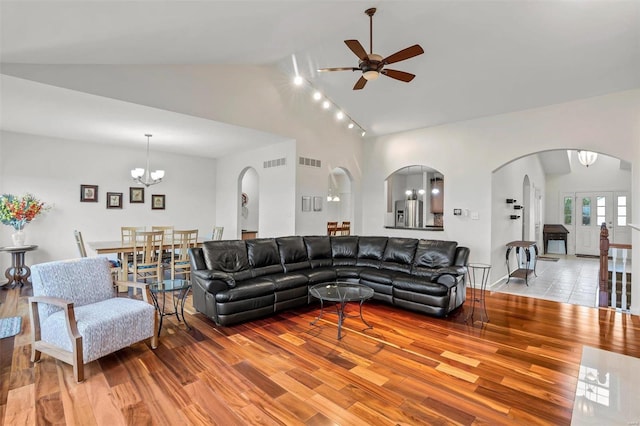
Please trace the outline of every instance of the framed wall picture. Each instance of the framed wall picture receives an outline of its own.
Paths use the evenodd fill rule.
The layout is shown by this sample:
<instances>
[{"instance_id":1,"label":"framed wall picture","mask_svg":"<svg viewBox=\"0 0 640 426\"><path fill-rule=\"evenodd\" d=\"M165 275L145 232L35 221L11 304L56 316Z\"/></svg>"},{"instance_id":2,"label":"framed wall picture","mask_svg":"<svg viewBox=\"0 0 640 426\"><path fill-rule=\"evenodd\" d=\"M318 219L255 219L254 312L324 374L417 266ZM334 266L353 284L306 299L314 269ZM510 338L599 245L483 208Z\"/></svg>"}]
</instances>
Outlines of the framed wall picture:
<instances>
[{"instance_id":1,"label":"framed wall picture","mask_svg":"<svg viewBox=\"0 0 640 426\"><path fill-rule=\"evenodd\" d=\"M322 201L323 201L322 197L318 196L314 196L313 199L313 211L317 211L316 212L322 211Z\"/></svg>"},{"instance_id":2,"label":"framed wall picture","mask_svg":"<svg viewBox=\"0 0 640 426\"><path fill-rule=\"evenodd\" d=\"M305 212L311 211L311 197L309 196L303 196L302 199L302 211Z\"/></svg>"},{"instance_id":3,"label":"framed wall picture","mask_svg":"<svg viewBox=\"0 0 640 426\"><path fill-rule=\"evenodd\" d=\"M81 189L80 200L82 202L98 202L98 185L81 185Z\"/></svg>"},{"instance_id":4,"label":"framed wall picture","mask_svg":"<svg viewBox=\"0 0 640 426\"><path fill-rule=\"evenodd\" d=\"M144 203L144 188L140 187L130 187L130 203Z\"/></svg>"},{"instance_id":5,"label":"framed wall picture","mask_svg":"<svg viewBox=\"0 0 640 426\"><path fill-rule=\"evenodd\" d=\"M165 208L165 196L164 194L160 195L156 194L151 194L152 209L164 210Z\"/></svg>"},{"instance_id":6,"label":"framed wall picture","mask_svg":"<svg viewBox=\"0 0 640 426\"><path fill-rule=\"evenodd\" d=\"M106 207L109 209L122 209L123 203L123 193L107 192L107 203Z\"/></svg>"}]
</instances>

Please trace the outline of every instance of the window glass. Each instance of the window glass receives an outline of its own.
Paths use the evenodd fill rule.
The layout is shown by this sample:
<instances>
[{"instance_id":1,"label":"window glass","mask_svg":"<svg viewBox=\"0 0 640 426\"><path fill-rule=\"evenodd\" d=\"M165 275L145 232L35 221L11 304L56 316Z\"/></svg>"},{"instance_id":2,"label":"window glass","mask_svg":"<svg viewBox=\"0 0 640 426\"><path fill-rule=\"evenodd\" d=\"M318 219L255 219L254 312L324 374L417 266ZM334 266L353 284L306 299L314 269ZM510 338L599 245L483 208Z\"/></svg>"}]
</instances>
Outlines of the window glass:
<instances>
[{"instance_id":1,"label":"window glass","mask_svg":"<svg viewBox=\"0 0 640 426\"><path fill-rule=\"evenodd\" d=\"M567 225L572 225L573 197L565 197L564 200L564 224Z\"/></svg>"},{"instance_id":2,"label":"window glass","mask_svg":"<svg viewBox=\"0 0 640 426\"><path fill-rule=\"evenodd\" d=\"M626 226L627 224L627 219L626 196L618 196L617 199L617 225L620 226Z\"/></svg>"},{"instance_id":3,"label":"window glass","mask_svg":"<svg viewBox=\"0 0 640 426\"><path fill-rule=\"evenodd\" d=\"M589 226L591 221L590 222L591 216L591 199L589 198L583 198L582 203L582 225L587 226Z\"/></svg>"},{"instance_id":4,"label":"window glass","mask_svg":"<svg viewBox=\"0 0 640 426\"><path fill-rule=\"evenodd\" d=\"M606 210L605 203L606 205L605 197L599 196L601 197L597 197L597 206L596 213L597 219L596 224L599 225L605 222L606 222L605 212Z\"/></svg>"}]
</instances>

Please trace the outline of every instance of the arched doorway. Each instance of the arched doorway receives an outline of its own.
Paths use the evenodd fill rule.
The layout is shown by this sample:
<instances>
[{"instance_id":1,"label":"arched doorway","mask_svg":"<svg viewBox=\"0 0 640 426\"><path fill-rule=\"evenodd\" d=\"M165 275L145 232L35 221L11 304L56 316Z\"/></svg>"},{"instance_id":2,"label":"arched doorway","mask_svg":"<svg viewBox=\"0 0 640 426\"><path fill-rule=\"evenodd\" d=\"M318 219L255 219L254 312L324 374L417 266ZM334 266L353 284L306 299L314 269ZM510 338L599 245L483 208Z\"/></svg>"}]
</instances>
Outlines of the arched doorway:
<instances>
[{"instance_id":1,"label":"arched doorway","mask_svg":"<svg viewBox=\"0 0 640 426\"><path fill-rule=\"evenodd\" d=\"M350 173L346 168L340 167L333 168L329 175L327 198L327 221L331 222L334 221L339 223L346 221L351 222L351 229L353 229L354 209L352 186L352 177Z\"/></svg>"},{"instance_id":2,"label":"arched doorway","mask_svg":"<svg viewBox=\"0 0 640 426\"><path fill-rule=\"evenodd\" d=\"M240 174L238 181L238 195L237 199L238 207L237 228L239 233L238 237L243 239L248 238L253 238L257 237L259 230L259 176L256 170L252 167L246 167Z\"/></svg>"}]
</instances>

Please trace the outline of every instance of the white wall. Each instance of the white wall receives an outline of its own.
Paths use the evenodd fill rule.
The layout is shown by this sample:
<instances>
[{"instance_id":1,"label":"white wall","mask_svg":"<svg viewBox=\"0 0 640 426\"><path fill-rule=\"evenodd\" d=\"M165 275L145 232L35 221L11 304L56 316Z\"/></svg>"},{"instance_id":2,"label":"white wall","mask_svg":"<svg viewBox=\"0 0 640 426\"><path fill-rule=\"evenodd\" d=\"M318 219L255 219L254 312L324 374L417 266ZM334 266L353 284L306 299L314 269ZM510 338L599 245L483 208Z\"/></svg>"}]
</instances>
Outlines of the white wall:
<instances>
[{"instance_id":1,"label":"white wall","mask_svg":"<svg viewBox=\"0 0 640 426\"><path fill-rule=\"evenodd\" d=\"M238 227L240 212L241 174L248 167L253 167L257 173L259 198L260 205L258 223L258 237L271 237L287 235L293 235L295 231L296 199L296 185L295 181L296 171L295 141L287 141L282 143L251 151L239 153L221 158L218 162L215 192L217 196L215 214L217 226L224 226L224 239L235 239L241 237L241 228ZM263 161L286 158L286 166L263 168Z\"/></svg>"},{"instance_id":2,"label":"white wall","mask_svg":"<svg viewBox=\"0 0 640 426\"><path fill-rule=\"evenodd\" d=\"M296 140L295 166L298 156L322 160L322 168L296 166L296 198L297 208L293 217L296 226L286 228L298 234L326 234L327 209L310 214L301 212L301 196L327 196L329 172L336 167L343 167L351 173L353 180L355 219L360 217L360 192L362 139L355 130L348 130L345 123L337 123L334 117L335 111L324 111L311 98L311 93L306 87L294 87L291 76L272 66L195 65L61 65L3 64L2 73L80 91L255 129L283 136L283 140ZM261 210L267 221L282 220L277 211L272 212ZM351 226L357 232L362 225L356 220ZM225 228L225 238L230 236Z\"/></svg>"},{"instance_id":3,"label":"white wall","mask_svg":"<svg viewBox=\"0 0 640 426\"><path fill-rule=\"evenodd\" d=\"M426 238L455 240L471 249L470 261L499 263L493 250L492 221L492 172L512 160L537 152L555 149L584 149L603 153L630 161L633 167L632 199L637 200L640 195L640 96L640 90L632 90L552 106L400 133L367 140L368 149L364 151L363 198L363 233L396 235ZM392 172L409 164L423 164L441 171L447 180L443 232L384 229L385 204L383 180ZM453 208L470 209L470 216L452 216ZM634 297L633 311L640 314L640 297ZM633 210L633 223L640 223L640 208ZM633 276L640 277L640 263L633 263ZM640 295L640 280L634 280L634 294ZM640 248L640 236L634 231L633 245ZM477 221L471 218L477 212Z\"/></svg>"},{"instance_id":4,"label":"white wall","mask_svg":"<svg viewBox=\"0 0 640 426\"><path fill-rule=\"evenodd\" d=\"M54 207L26 226L27 243L39 245L38 250L27 254L29 264L58 259L79 257L73 234L74 229L81 231L85 242L100 240L120 240L120 226L174 225L176 229L199 229L200 235L209 235L214 222L216 174L216 160L151 152L151 167L164 169L166 174L163 182L145 189L145 204L129 204L129 186L140 187L130 178L130 170L136 166L144 166L146 155L143 149L113 149L103 145L8 132L0 132L0 145L2 152L0 163L4 192L20 195L28 191ZM80 184L98 185L98 203L80 202ZM106 209L106 192L123 192L123 209ZM151 194L166 194L166 210L151 210ZM0 226L0 245L11 245L12 227ZM0 271L4 271L10 264L10 256L0 253Z\"/></svg>"},{"instance_id":5,"label":"white wall","mask_svg":"<svg viewBox=\"0 0 640 426\"><path fill-rule=\"evenodd\" d=\"M548 199L545 213L548 223L562 223L563 219L561 214L562 210L560 205L562 193L569 192L623 191L630 192L632 188L631 181L631 171L621 169L619 159L604 155L599 155L595 163L587 168L579 163L577 157L577 151L572 151L571 156L571 174L547 175L547 195Z\"/></svg>"},{"instance_id":6,"label":"white wall","mask_svg":"<svg viewBox=\"0 0 640 426\"><path fill-rule=\"evenodd\" d=\"M534 188L539 188L544 201L545 197L545 175L537 155L530 155L511 162L495 171L492 176L491 198L492 202L491 229L491 283L496 282L507 275L505 256L507 242L522 240L523 226L523 210L514 210L514 204L506 204L506 198L517 199L516 205L524 205L523 183L526 175L529 180L531 188L531 194L535 193ZM510 256L511 268L516 268L516 263L515 253ZM530 235L534 235L532 228L534 224L534 215L531 211ZM538 247L542 251L542 242L537 235L535 239L538 243ZM510 215L518 215L520 219L510 219ZM533 202L529 203L533 208Z\"/></svg>"}]
</instances>

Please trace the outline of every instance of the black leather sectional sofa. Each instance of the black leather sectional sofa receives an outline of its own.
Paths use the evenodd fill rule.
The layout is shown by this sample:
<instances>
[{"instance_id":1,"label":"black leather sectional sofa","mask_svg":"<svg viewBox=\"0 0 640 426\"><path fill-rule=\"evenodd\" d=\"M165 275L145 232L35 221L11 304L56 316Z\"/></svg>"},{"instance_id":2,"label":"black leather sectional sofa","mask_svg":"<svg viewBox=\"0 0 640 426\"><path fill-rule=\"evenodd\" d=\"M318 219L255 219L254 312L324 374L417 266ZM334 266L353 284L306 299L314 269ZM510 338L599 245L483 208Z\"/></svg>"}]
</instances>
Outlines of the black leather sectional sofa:
<instances>
[{"instance_id":1,"label":"black leather sectional sofa","mask_svg":"<svg viewBox=\"0 0 640 426\"><path fill-rule=\"evenodd\" d=\"M309 296L308 287L314 284L339 280L358 282L369 286L375 290L374 298L397 306L435 316L444 316L462 305L466 297L465 272L469 249L451 241L369 236L288 236L288 237L225 241L208 241L200 248L190 249L191 274L194 307L220 325L229 325L261 317L291 308L308 304L313 298Z\"/></svg>"}]
</instances>

